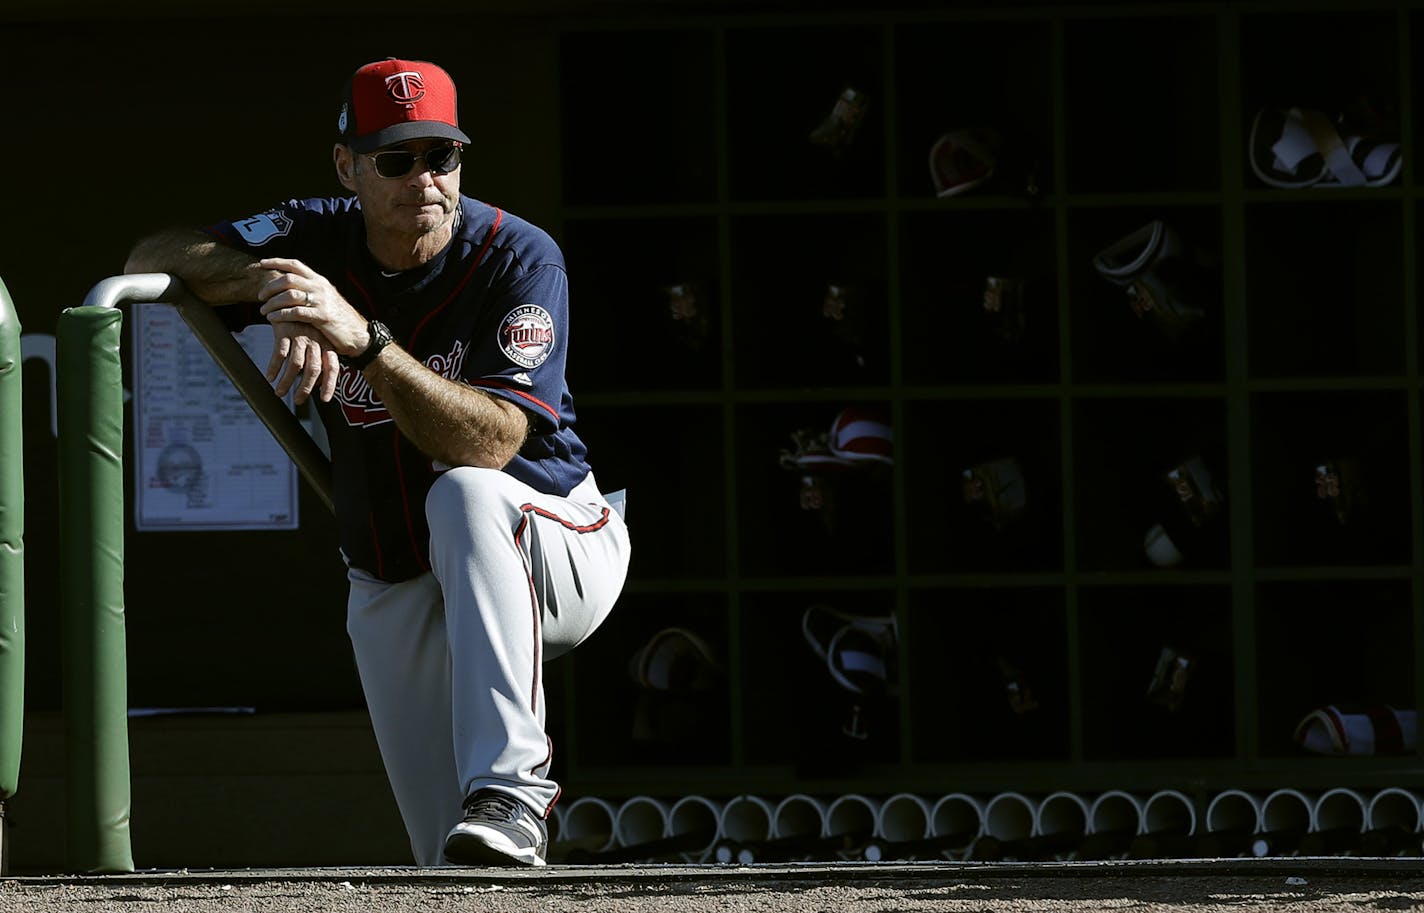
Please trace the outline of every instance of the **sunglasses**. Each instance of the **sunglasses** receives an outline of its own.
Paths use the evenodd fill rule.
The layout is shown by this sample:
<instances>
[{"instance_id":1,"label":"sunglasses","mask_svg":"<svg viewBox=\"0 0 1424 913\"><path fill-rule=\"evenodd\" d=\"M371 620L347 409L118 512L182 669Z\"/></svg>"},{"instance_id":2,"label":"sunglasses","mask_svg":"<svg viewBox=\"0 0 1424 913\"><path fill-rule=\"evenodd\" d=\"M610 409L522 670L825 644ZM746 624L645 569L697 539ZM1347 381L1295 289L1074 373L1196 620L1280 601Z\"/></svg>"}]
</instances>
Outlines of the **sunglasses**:
<instances>
[{"instance_id":1,"label":"sunglasses","mask_svg":"<svg viewBox=\"0 0 1424 913\"><path fill-rule=\"evenodd\" d=\"M452 172L460 166L461 144L451 143L432 148L422 153L418 153L402 149L377 152L368 154L373 162L376 173L383 178L391 179L403 177L410 173L418 160L422 160L434 175L444 175Z\"/></svg>"}]
</instances>

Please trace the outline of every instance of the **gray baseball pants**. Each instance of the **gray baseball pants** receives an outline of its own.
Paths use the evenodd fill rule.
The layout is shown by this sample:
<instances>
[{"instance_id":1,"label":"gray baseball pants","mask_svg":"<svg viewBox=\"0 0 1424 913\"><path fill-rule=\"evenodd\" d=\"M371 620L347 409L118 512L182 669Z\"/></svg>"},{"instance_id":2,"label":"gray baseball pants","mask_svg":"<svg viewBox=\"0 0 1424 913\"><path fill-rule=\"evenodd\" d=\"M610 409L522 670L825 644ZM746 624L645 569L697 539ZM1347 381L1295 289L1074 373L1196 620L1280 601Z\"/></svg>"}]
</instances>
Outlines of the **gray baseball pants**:
<instances>
[{"instance_id":1,"label":"gray baseball pants","mask_svg":"<svg viewBox=\"0 0 1424 913\"><path fill-rule=\"evenodd\" d=\"M431 572L393 585L354 568L349 571L348 631L381 756L418 865L442 865L444 837L462 817L463 799L480 788L494 788L519 798L546 817L559 795L559 785L549 777L554 746L545 732L545 704L541 664L580 644L605 620L624 584L630 553L629 534L620 514L609 506L591 474L565 498L540 494L502 471L459 466L438 477L424 505L431 532Z\"/></svg>"}]
</instances>

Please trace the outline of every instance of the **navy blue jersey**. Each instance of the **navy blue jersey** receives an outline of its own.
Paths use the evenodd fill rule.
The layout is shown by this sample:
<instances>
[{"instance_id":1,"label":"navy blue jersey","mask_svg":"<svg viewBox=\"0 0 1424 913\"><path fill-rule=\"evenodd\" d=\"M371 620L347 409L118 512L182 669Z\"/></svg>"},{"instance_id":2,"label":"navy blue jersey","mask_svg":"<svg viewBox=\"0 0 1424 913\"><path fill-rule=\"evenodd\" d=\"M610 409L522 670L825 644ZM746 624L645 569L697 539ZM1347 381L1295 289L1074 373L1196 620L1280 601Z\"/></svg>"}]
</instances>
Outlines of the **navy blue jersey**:
<instances>
[{"instance_id":1,"label":"navy blue jersey","mask_svg":"<svg viewBox=\"0 0 1424 913\"><path fill-rule=\"evenodd\" d=\"M525 220L464 196L453 242L432 262L388 276L369 253L359 203L353 198L293 200L250 218L220 224L207 229L217 239L259 257L296 258L326 277L357 310L388 325L397 343L436 373L516 403L531 417L531 431L525 445L504 471L542 493L565 495L589 473L584 446L574 431L575 413L565 377L568 330L567 281L562 254L548 234ZM406 440L360 371L343 367L334 399L317 405L331 444L335 503L343 553L351 564L389 582L407 579L429 569L424 500L433 481L446 466L435 464ZM217 309L231 328L265 321L254 303Z\"/></svg>"}]
</instances>

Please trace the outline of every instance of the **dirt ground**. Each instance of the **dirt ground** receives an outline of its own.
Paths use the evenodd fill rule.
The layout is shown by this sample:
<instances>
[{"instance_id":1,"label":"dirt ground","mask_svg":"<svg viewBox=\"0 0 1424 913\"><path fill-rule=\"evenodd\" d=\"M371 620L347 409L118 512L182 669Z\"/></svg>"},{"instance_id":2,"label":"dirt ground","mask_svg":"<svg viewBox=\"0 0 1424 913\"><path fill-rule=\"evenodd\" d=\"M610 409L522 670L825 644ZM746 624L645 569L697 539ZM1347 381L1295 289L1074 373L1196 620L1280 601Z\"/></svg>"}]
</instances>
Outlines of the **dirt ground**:
<instances>
[{"instance_id":1,"label":"dirt ground","mask_svg":"<svg viewBox=\"0 0 1424 913\"><path fill-rule=\"evenodd\" d=\"M484 913L870 913L949 911L953 913L1082 913L1121 910L1181 913L1229 913L1424 910L1424 859L1317 859L1068 864L862 864L767 866L620 866L601 868L555 866L535 871L472 869L358 869L143 872L132 875L0 879L0 913L54 913L76 911L139 913L418 913L477 911Z\"/></svg>"}]
</instances>

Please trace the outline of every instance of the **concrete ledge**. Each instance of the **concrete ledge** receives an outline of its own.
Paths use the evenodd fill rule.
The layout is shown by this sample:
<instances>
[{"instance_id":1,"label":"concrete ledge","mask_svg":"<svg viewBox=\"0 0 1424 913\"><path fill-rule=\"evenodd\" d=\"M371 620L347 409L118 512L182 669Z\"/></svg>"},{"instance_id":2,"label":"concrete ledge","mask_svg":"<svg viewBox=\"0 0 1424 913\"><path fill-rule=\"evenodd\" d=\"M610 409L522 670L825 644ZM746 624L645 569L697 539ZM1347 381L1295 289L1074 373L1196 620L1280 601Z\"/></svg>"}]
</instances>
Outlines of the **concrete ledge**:
<instances>
[{"instance_id":1,"label":"concrete ledge","mask_svg":"<svg viewBox=\"0 0 1424 913\"><path fill-rule=\"evenodd\" d=\"M522 869L485 868L353 867L146 870L118 875L22 876L0 880L25 885L153 886L314 882L382 884L502 883L564 885L628 881L691 882L725 882L796 883L877 881L978 881L986 879L1062 878L1216 878L1307 877L1424 879L1424 857L1270 857L1250 858L1019 863L989 862L806 863L792 864L714 865L634 864L610 866L550 866Z\"/></svg>"}]
</instances>

